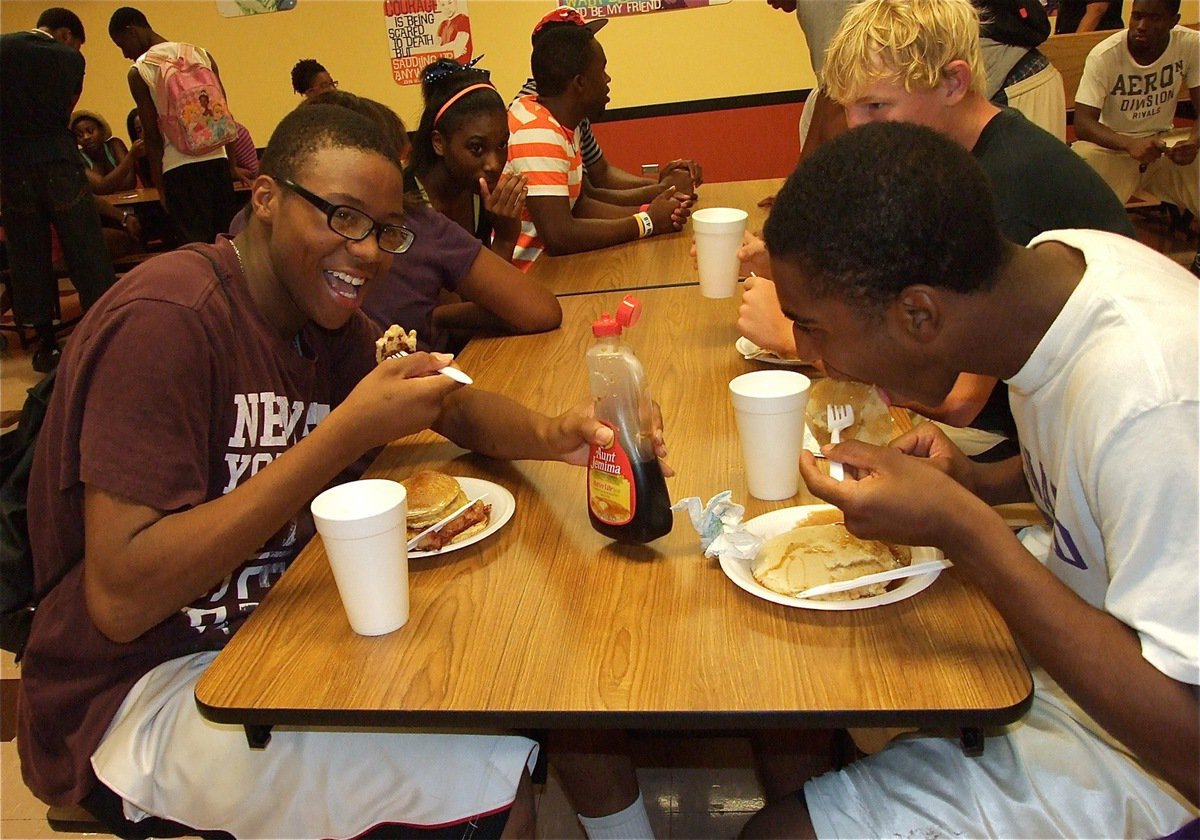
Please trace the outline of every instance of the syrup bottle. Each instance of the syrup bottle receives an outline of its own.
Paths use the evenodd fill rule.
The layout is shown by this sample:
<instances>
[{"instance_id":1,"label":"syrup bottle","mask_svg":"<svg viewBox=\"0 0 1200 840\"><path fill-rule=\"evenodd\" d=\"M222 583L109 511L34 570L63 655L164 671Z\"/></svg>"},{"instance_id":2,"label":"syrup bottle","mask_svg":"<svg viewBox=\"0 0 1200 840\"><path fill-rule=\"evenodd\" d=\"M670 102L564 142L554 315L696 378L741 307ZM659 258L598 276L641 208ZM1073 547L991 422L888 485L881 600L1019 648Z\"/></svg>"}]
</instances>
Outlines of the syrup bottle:
<instances>
[{"instance_id":1,"label":"syrup bottle","mask_svg":"<svg viewBox=\"0 0 1200 840\"><path fill-rule=\"evenodd\" d=\"M607 447L592 446L589 452L587 476L589 517L594 528L619 543L647 543L669 533L673 524L669 494L653 446L652 403L641 363L621 339L622 328L634 325L640 314L640 303L631 296L626 296L614 315L605 313L591 325L596 341L586 354L591 394L595 402L595 417L614 432L613 443Z\"/></svg>"}]
</instances>

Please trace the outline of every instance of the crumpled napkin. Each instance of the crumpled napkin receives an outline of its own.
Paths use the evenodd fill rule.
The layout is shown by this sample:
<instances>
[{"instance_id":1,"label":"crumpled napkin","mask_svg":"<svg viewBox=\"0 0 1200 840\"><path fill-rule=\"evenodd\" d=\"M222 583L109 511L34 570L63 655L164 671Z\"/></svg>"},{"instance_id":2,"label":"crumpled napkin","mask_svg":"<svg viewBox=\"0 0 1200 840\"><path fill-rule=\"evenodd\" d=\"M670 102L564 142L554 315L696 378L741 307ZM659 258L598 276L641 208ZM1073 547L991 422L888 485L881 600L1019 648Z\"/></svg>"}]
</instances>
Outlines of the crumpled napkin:
<instances>
[{"instance_id":1,"label":"crumpled napkin","mask_svg":"<svg viewBox=\"0 0 1200 840\"><path fill-rule=\"evenodd\" d=\"M1023 547L1041 562L1045 564L1052 548L1053 535L1049 527L1042 525L1027 526L1016 534Z\"/></svg>"},{"instance_id":2,"label":"crumpled napkin","mask_svg":"<svg viewBox=\"0 0 1200 840\"><path fill-rule=\"evenodd\" d=\"M686 510L692 523L700 538L700 547L709 558L725 554L735 559L749 560L756 557L763 539L745 529L742 523L745 507L732 501L732 491L726 490L718 493L702 506L699 496L684 498L673 504L671 510Z\"/></svg>"}]
</instances>

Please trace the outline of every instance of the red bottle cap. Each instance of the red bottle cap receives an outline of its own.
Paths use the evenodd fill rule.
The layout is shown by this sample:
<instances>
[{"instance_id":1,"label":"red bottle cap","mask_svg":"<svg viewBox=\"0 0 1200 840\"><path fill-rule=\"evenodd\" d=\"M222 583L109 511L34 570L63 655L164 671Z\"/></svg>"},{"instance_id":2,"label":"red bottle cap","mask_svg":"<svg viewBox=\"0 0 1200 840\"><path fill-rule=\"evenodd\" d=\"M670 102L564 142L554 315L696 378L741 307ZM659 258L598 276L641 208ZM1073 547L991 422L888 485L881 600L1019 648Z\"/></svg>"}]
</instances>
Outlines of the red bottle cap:
<instances>
[{"instance_id":1,"label":"red bottle cap","mask_svg":"<svg viewBox=\"0 0 1200 840\"><path fill-rule=\"evenodd\" d=\"M603 313L600 318L593 322L592 329L594 337L611 337L621 335L623 328L634 325L641 315L641 303L631 295L626 295L618 306L615 316L610 313Z\"/></svg>"},{"instance_id":2,"label":"red bottle cap","mask_svg":"<svg viewBox=\"0 0 1200 840\"><path fill-rule=\"evenodd\" d=\"M626 327L634 325L639 318L641 313L641 305L639 301L631 295L626 295L617 309L616 315L616 319L622 326Z\"/></svg>"},{"instance_id":3,"label":"red bottle cap","mask_svg":"<svg viewBox=\"0 0 1200 840\"><path fill-rule=\"evenodd\" d=\"M615 319L611 313L603 313L600 318L594 321L592 325L592 332L595 337L612 337L621 335L622 329L622 325Z\"/></svg>"}]
</instances>

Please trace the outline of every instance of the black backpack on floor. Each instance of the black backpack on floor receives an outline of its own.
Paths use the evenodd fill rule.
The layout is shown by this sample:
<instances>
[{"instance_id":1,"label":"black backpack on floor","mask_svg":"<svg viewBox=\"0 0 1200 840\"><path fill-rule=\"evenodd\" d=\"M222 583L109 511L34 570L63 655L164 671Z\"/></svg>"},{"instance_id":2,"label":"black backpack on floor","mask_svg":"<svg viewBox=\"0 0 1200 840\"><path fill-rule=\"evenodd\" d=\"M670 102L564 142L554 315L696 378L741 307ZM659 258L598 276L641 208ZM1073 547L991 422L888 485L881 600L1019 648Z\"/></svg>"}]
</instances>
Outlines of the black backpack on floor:
<instances>
[{"instance_id":1,"label":"black backpack on floor","mask_svg":"<svg viewBox=\"0 0 1200 840\"><path fill-rule=\"evenodd\" d=\"M46 414L55 379L54 370L36 385L30 388L17 427L0 435L0 649L14 653L19 661L28 638L34 610L41 599L58 581L54 581L41 592L35 590L32 554L28 530L27 493L36 442Z\"/></svg>"}]
</instances>

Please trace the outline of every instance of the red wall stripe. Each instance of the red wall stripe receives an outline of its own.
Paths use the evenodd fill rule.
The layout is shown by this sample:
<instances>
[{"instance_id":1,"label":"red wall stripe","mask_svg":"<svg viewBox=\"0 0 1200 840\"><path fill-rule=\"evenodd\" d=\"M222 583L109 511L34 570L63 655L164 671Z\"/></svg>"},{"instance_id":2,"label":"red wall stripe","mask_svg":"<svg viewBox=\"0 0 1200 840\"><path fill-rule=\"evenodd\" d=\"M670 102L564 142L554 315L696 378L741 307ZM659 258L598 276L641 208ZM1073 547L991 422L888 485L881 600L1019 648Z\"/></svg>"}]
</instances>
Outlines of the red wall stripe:
<instances>
[{"instance_id":1,"label":"red wall stripe","mask_svg":"<svg viewBox=\"0 0 1200 840\"><path fill-rule=\"evenodd\" d=\"M640 174L642 163L661 163L679 157L693 158L702 165L706 182L717 182L786 177L795 167L798 154L798 124L803 102L601 123L593 126L594 133L609 161L634 174Z\"/></svg>"}]
</instances>

